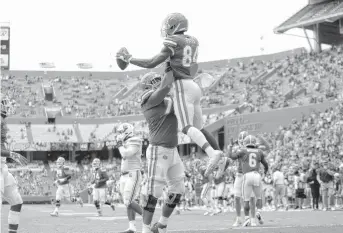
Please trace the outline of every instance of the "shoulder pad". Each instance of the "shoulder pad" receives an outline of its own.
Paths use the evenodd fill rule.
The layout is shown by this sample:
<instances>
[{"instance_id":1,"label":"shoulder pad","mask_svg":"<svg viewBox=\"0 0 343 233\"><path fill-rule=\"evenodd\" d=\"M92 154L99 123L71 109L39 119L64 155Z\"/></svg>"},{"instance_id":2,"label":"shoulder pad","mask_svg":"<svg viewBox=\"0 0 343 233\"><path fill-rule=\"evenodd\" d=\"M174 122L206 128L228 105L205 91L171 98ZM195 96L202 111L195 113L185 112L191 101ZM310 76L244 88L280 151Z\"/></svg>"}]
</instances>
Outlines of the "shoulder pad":
<instances>
[{"instance_id":1,"label":"shoulder pad","mask_svg":"<svg viewBox=\"0 0 343 233\"><path fill-rule=\"evenodd\" d=\"M141 105L145 103L150 97L154 91L153 90L149 90L149 91L144 92L141 97Z\"/></svg>"},{"instance_id":2,"label":"shoulder pad","mask_svg":"<svg viewBox=\"0 0 343 233\"><path fill-rule=\"evenodd\" d=\"M99 169L101 170L99 171L106 172L106 168L103 167Z\"/></svg>"},{"instance_id":3,"label":"shoulder pad","mask_svg":"<svg viewBox=\"0 0 343 233\"><path fill-rule=\"evenodd\" d=\"M126 140L126 145L130 145L139 146L142 144L142 140L138 137L134 136L135 137L132 137Z\"/></svg>"},{"instance_id":4,"label":"shoulder pad","mask_svg":"<svg viewBox=\"0 0 343 233\"><path fill-rule=\"evenodd\" d=\"M169 37L164 39L163 42L164 45L169 48L176 48L178 44L177 42L177 38L174 36L169 36Z\"/></svg>"}]
</instances>

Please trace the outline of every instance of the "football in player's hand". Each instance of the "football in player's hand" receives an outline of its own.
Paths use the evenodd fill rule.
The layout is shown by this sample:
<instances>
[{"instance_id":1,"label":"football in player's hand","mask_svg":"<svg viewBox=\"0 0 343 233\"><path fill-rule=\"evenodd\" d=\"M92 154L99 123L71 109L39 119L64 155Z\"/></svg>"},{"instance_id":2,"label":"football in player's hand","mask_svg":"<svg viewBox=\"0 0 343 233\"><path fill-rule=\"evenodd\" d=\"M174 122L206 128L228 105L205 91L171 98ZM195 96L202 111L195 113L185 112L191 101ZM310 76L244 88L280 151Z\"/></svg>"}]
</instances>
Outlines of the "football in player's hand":
<instances>
[{"instance_id":1,"label":"football in player's hand","mask_svg":"<svg viewBox=\"0 0 343 233\"><path fill-rule=\"evenodd\" d=\"M129 64L129 60L131 57L131 56L128 51L125 47L123 47L117 52L116 56L116 60L117 64L121 70L125 70L128 66Z\"/></svg>"}]
</instances>

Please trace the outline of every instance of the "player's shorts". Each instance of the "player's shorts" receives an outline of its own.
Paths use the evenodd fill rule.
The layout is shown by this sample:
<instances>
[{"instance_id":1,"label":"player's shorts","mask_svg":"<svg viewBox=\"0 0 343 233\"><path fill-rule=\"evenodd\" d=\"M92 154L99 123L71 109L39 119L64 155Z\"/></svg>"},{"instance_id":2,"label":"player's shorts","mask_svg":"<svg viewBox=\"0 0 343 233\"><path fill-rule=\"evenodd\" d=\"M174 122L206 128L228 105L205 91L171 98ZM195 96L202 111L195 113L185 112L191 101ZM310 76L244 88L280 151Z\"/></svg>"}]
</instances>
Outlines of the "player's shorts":
<instances>
[{"instance_id":1,"label":"player's shorts","mask_svg":"<svg viewBox=\"0 0 343 233\"><path fill-rule=\"evenodd\" d=\"M210 200L210 193L211 187L210 183L205 183L202 188L201 197L200 195L201 199L205 199L205 198L209 200Z\"/></svg>"},{"instance_id":2,"label":"player's shorts","mask_svg":"<svg viewBox=\"0 0 343 233\"><path fill-rule=\"evenodd\" d=\"M275 186L275 196L285 197L286 195L286 186L282 184L278 184L276 185Z\"/></svg>"},{"instance_id":3,"label":"player's shorts","mask_svg":"<svg viewBox=\"0 0 343 233\"><path fill-rule=\"evenodd\" d=\"M324 181L321 185L321 190L322 194L325 193L330 196L333 195L334 191L334 186L333 182L324 183Z\"/></svg>"},{"instance_id":4,"label":"player's shorts","mask_svg":"<svg viewBox=\"0 0 343 233\"><path fill-rule=\"evenodd\" d=\"M66 184L62 185L58 185L58 187L56 191L56 200L61 200L65 197L66 198L70 198L71 196L71 192L69 184Z\"/></svg>"},{"instance_id":5,"label":"player's shorts","mask_svg":"<svg viewBox=\"0 0 343 233\"><path fill-rule=\"evenodd\" d=\"M202 92L199 86L193 80L189 79L182 79L180 80L176 80L173 84L174 95L173 96L174 108L175 114L178 120L178 126L180 131L186 127L190 125L195 127L199 129L203 129L202 111L200 103Z\"/></svg>"},{"instance_id":6,"label":"player's shorts","mask_svg":"<svg viewBox=\"0 0 343 233\"><path fill-rule=\"evenodd\" d=\"M133 170L135 171L131 171L126 174L121 176L120 179L120 191L122 195L124 202L124 204L128 205L138 198L140 189L140 185L142 180L142 176L140 170Z\"/></svg>"},{"instance_id":7,"label":"player's shorts","mask_svg":"<svg viewBox=\"0 0 343 233\"><path fill-rule=\"evenodd\" d=\"M242 194L244 201L250 201L250 199L252 196L253 193L257 199L261 199L262 197L262 181L261 176L258 172L252 171L253 172L249 172L243 175L242 192Z\"/></svg>"},{"instance_id":8,"label":"player's shorts","mask_svg":"<svg viewBox=\"0 0 343 233\"><path fill-rule=\"evenodd\" d=\"M159 146L153 146L151 143L146 150L146 155L148 167L147 192L146 190L147 195L151 195L158 198L163 194L163 189L166 184L168 188L168 192L181 194L185 192L184 177L184 166L179 156L177 148L167 148Z\"/></svg>"},{"instance_id":9,"label":"player's shorts","mask_svg":"<svg viewBox=\"0 0 343 233\"><path fill-rule=\"evenodd\" d=\"M99 201L103 203L106 201L106 188L93 188L93 193L92 191L93 197L93 201Z\"/></svg>"},{"instance_id":10,"label":"player's shorts","mask_svg":"<svg viewBox=\"0 0 343 233\"><path fill-rule=\"evenodd\" d=\"M226 183L224 182L222 182L216 185L216 190L215 195L217 198L220 197L224 197L224 192L226 187Z\"/></svg>"}]
</instances>

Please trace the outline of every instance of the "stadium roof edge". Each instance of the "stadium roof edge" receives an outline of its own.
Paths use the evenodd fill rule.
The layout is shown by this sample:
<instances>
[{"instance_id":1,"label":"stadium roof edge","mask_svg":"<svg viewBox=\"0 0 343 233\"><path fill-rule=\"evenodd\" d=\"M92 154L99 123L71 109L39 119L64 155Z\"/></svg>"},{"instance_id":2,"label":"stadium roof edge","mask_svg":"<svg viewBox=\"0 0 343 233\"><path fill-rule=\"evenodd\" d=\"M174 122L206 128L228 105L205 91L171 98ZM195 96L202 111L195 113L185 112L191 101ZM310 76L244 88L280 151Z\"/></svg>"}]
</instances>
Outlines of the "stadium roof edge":
<instances>
[{"instance_id":1,"label":"stadium roof edge","mask_svg":"<svg viewBox=\"0 0 343 233\"><path fill-rule=\"evenodd\" d=\"M285 21L280 25L274 29L274 33L278 34L283 33L291 29L296 28L304 28L315 24L324 22L328 19L333 19L337 20L338 18L343 17L343 12L342 10L343 2L327 2L325 3L315 4L311 4L307 5L301 9L296 13ZM302 18L306 18L303 21ZM319 15L316 17L314 16Z\"/></svg>"}]
</instances>

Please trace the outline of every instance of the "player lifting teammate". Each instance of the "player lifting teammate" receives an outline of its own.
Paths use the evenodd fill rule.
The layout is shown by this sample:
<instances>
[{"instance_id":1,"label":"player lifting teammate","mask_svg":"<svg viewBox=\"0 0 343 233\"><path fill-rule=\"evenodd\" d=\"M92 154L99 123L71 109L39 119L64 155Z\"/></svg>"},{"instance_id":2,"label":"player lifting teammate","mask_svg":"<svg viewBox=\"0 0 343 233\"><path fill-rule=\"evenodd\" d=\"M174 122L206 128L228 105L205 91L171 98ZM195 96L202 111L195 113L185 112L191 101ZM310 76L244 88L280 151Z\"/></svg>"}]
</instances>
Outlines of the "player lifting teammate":
<instances>
[{"instance_id":1,"label":"player lifting teammate","mask_svg":"<svg viewBox=\"0 0 343 233\"><path fill-rule=\"evenodd\" d=\"M16 233L18 229L21 209L23 203L22 198L18 190L17 183L13 175L9 172L8 167L6 164L7 157L20 165L26 165L28 161L23 157L19 154L10 151L6 149L6 143L7 131L6 118L8 113L11 109L10 101L1 94L1 171L0 175L1 183L1 203L3 198L8 202L10 206L10 210L8 216L8 233Z\"/></svg>"},{"instance_id":2,"label":"player lifting teammate","mask_svg":"<svg viewBox=\"0 0 343 233\"><path fill-rule=\"evenodd\" d=\"M127 214L129 222L129 228L122 233L133 233L137 231L136 228L135 219L136 213L142 216L142 209L136 201L139 197L140 185L142 181L141 166L142 144L142 140L134 135L134 126L128 123L124 123L119 125L117 129L118 134L116 138L117 142L117 146L122 157L121 168L120 187L120 191L123 198L124 203L127 209Z\"/></svg>"},{"instance_id":3,"label":"player lifting teammate","mask_svg":"<svg viewBox=\"0 0 343 233\"><path fill-rule=\"evenodd\" d=\"M268 171L268 165L265 159L263 151L257 148L257 138L249 134L244 140L243 144L245 148L240 148L234 153L229 156L234 160L240 159L242 164L243 181L242 182L242 195L244 199L244 203L245 221L244 226L256 226L255 215L253 207L251 210L251 220L249 216L250 209L249 202L253 192L257 200L256 202L256 206L258 210L257 216L259 221L263 221L260 212L262 208L262 192L261 188L262 184L262 180L261 176L259 172L260 168L260 163L262 163L265 169L265 175Z\"/></svg>"},{"instance_id":4,"label":"player lifting teammate","mask_svg":"<svg viewBox=\"0 0 343 233\"><path fill-rule=\"evenodd\" d=\"M158 233L167 231L168 220L174 209L180 202L181 196L185 189L184 182L184 167L177 150L178 140L177 119L174 111L172 98L169 95L171 84L172 72L167 72L163 78L155 72L151 72L144 75L141 80L141 87L144 92L141 99L141 108L148 124L149 132L149 145L146 153L148 168L148 172L147 177L148 181L146 194L147 196L143 205L143 233ZM157 223L151 229L150 227L154 213L158 198L163 194L163 188L166 184L168 188L167 198L162 206L162 215Z\"/></svg>"},{"instance_id":5,"label":"player lifting teammate","mask_svg":"<svg viewBox=\"0 0 343 233\"><path fill-rule=\"evenodd\" d=\"M173 99L175 112L178 122L178 126L181 131L188 136L200 147L205 151L210 158L206 172L206 176L211 173L223 154L219 149L218 144L212 135L203 128L202 115L202 111L200 103L202 92L199 86L193 80L198 68L197 60L199 43L195 37L183 34L188 30L188 21L185 16L179 13L172 13L166 17L162 26L161 33L164 39L163 43L163 47L160 53L150 59L140 59L134 58L125 50L121 49L117 54L117 58L125 62L144 68L154 68L170 59L167 63L167 70L171 69L173 74L170 78L174 81L173 85L174 89Z\"/></svg>"}]
</instances>

